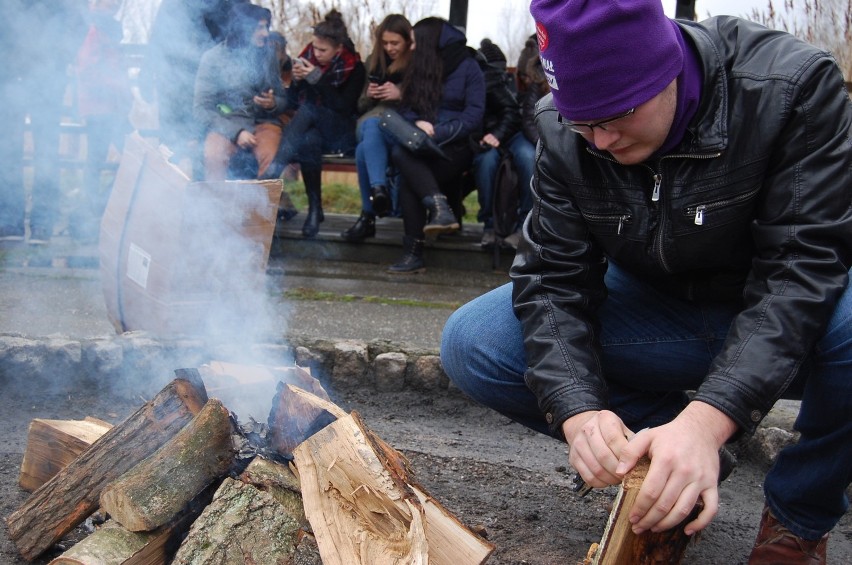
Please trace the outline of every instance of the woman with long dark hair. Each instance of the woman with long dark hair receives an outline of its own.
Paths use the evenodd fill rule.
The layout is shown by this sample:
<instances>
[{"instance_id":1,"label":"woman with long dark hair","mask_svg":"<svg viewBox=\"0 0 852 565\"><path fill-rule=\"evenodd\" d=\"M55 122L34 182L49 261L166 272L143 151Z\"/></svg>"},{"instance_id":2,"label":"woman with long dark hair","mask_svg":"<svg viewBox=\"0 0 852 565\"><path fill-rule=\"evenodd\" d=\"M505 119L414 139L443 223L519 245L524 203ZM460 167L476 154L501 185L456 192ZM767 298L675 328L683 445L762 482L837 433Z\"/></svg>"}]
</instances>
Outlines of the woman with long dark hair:
<instances>
[{"instance_id":1,"label":"woman with long dark hair","mask_svg":"<svg viewBox=\"0 0 852 565\"><path fill-rule=\"evenodd\" d=\"M293 63L292 82L288 92L288 108L297 110L285 131L276 160L277 167L273 174L277 177L288 163L296 162L300 164L309 207L302 232L305 237L315 237L324 218L322 207L321 184L322 154L327 153L351 154L355 147L355 126L357 114L357 102L365 80L365 68L349 36L340 12L332 10L315 27L312 42L305 47Z\"/></svg>"},{"instance_id":2,"label":"woman with long dark hair","mask_svg":"<svg viewBox=\"0 0 852 565\"><path fill-rule=\"evenodd\" d=\"M355 154L362 205L361 214L353 226L342 232L341 236L348 241L356 242L375 236L375 217L385 217L392 207L392 197L388 189L387 172L391 142L379 128L379 115L384 108L397 108L402 97L401 85L411 53L411 46L413 42L412 27L407 18L400 14L389 14L375 29L373 50L368 61L368 81L359 101L359 110L358 143Z\"/></svg>"},{"instance_id":3,"label":"woman with long dark hair","mask_svg":"<svg viewBox=\"0 0 852 565\"><path fill-rule=\"evenodd\" d=\"M446 159L430 155L426 156L413 153L401 144L395 144L390 155L401 176L400 198L404 225L404 254L401 260L389 268L390 273L411 273L424 271L423 248L425 237L458 230L460 225L442 188L456 196L460 176L470 167L473 155L468 137L480 134L485 106L485 82L479 66L466 46L466 36L442 18L429 17L414 24L415 47L402 87L402 103L403 115L426 133L446 153Z\"/></svg>"}]
</instances>

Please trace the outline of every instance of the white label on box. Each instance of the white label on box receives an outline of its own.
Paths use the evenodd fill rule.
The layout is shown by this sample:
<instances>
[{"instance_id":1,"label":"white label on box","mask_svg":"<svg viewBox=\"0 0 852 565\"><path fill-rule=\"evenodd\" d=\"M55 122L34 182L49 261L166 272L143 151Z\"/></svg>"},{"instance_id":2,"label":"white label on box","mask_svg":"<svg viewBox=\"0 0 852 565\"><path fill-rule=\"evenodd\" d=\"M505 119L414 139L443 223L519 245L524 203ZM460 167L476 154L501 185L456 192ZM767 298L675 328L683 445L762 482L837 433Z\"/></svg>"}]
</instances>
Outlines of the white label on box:
<instances>
[{"instance_id":1,"label":"white label on box","mask_svg":"<svg viewBox=\"0 0 852 565\"><path fill-rule=\"evenodd\" d=\"M135 244L130 243L127 261L127 277L139 285L144 289L147 287L147 282L151 261L151 256L146 252Z\"/></svg>"}]
</instances>

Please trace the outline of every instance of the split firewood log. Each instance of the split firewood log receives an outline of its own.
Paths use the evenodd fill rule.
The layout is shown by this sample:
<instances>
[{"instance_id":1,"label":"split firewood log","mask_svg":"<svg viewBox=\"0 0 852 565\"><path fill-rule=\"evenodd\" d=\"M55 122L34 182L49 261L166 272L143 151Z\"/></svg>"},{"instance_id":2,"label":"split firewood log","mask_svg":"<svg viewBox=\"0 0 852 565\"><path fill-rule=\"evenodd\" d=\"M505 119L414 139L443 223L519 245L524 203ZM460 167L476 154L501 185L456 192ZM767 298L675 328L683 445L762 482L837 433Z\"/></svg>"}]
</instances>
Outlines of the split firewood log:
<instances>
[{"instance_id":1,"label":"split firewood log","mask_svg":"<svg viewBox=\"0 0 852 565\"><path fill-rule=\"evenodd\" d=\"M281 505L269 494L252 485L226 477L214 496L213 500L194 522L172 561L172 565L209 565L225 563L247 563L288 565L292 564L303 530L299 521L283 510Z\"/></svg>"},{"instance_id":2,"label":"split firewood log","mask_svg":"<svg viewBox=\"0 0 852 565\"><path fill-rule=\"evenodd\" d=\"M105 486L155 451L183 428L202 408L207 401L207 395L202 381L195 370L176 370L178 377L126 420L112 428L76 459L33 493L18 509L6 518L9 536L25 559L32 561L97 509L101 491Z\"/></svg>"},{"instance_id":3,"label":"split firewood log","mask_svg":"<svg viewBox=\"0 0 852 565\"><path fill-rule=\"evenodd\" d=\"M93 417L87 417L83 420L61 420L36 418L31 421L28 432L27 447L24 455L19 478L19 487L28 492L33 492L71 462L112 427L112 424Z\"/></svg>"},{"instance_id":4,"label":"split firewood log","mask_svg":"<svg viewBox=\"0 0 852 565\"><path fill-rule=\"evenodd\" d=\"M695 518L703 506L700 501L694 508L690 516L675 528L658 533L647 531L639 535L632 533L632 525L629 521L629 514L649 469L651 461L647 458L642 458L624 478L618 492L601 541L590 549L585 562L590 562L594 565L621 565L627 563L638 565L651 565L661 563L676 565L681 563L685 551L692 538L684 533L684 526Z\"/></svg>"},{"instance_id":5,"label":"split firewood log","mask_svg":"<svg viewBox=\"0 0 852 565\"><path fill-rule=\"evenodd\" d=\"M324 565L377 565L397 563L447 565L482 564L495 547L460 524L418 485L414 485L407 460L368 430L357 413L338 419L300 444L293 452L301 484L305 511L313 529Z\"/></svg>"},{"instance_id":6,"label":"split firewood log","mask_svg":"<svg viewBox=\"0 0 852 565\"><path fill-rule=\"evenodd\" d=\"M50 561L49 565L104 565L118 563L125 565L142 563L134 558L147 547L151 541L157 537L158 532L131 532L110 519L94 532L74 545L60 556Z\"/></svg>"},{"instance_id":7,"label":"split firewood log","mask_svg":"<svg viewBox=\"0 0 852 565\"><path fill-rule=\"evenodd\" d=\"M100 497L101 508L128 530L136 532L152 530L167 523L176 517L189 501L215 480L225 474L232 465L235 452L231 438L233 430L229 411L216 399L210 399L198 415L171 439L154 453L104 488Z\"/></svg>"},{"instance_id":8,"label":"split firewood log","mask_svg":"<svg viewBox=\"0 0 852 565\"><path fill-rule=\"evenodd\" d=\"M300 486L298 478L288 466L259 456L254 458L240 476L240 480L268 493L280 504L287 513L299 522L304 529L309 530L309 523L305 515Z\"/></svg>"},{"instance_id":9,"label":"split firewood log","mask_svg":"<svg viewBox=\"0 0 852 565\"><path fill-rule=\"evenodd\" d=\"M280 382L274 399L268 420L269 432L269 447L282 455L291 455L296 446L335 420L348 414L325 397L317 395L297 386Z\"/></svg>"},{"instance_id":10,"label":"split firewood log","mask_svg":"<svg viewBox=\"0 0 852 565\"><path fill-rule=\"evenodd\" d=\"M149 532L132 532L114 520L109 520L93 533L77 543L59 557L51 561L49 565L160 565L171 562L172 558L193 522L211 501L220 483L216 482L197 495L181 512L178 516L167 524Z\"/></svg>"}]
</instances>

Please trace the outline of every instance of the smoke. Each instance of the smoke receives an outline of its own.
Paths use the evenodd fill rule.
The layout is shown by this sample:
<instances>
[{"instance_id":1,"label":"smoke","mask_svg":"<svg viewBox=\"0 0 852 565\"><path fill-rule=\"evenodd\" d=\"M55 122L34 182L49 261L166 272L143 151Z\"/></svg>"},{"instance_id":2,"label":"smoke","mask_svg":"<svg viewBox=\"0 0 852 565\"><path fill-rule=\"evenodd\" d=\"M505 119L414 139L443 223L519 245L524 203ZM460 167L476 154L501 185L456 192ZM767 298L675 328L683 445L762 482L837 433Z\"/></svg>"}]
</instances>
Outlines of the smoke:
<instances>
[{"instance_id":1,"label":"smoke","mask_svg":"<svg viewBox=\"0 0 852 565\"><path fill-rule=\"evenodd\" d=\"M156 167L178 174L173 166L199 154L200 140L192 111L195 72L203 52L223 38L227 0L163 0L149 27L120 25L115 16L143 21L158 2L97 0L12 0L0 26L0 114L6 130L0 138L0 274L3 284L15 287L16 303L3 313L2 330L28 336L66 331L75 338L90 339L110 333L113 325L104 313L103 304L114 299L113 322L130 330L148 331L154 340L180 337L204 347L185 355L164 350L159 359L135 337L99 341L97 347L70 345L62 351L62 362L31 363L23 358L35 351L60 349L51 345L32 346L26 341L15 351L17 367L39 372L61 392L81 377L68 371L102 371L115 381L100 390L148 391L171 378L173 369L219 360L233 363L277 366L288 363L285 347L264 349L257 344L282 344L288 313L276 298L263 269L271 237L264 227L275 222L277 203L263 186L232 183L199 184L186 180L158 185ZM120 187L122 163L117 172L98 168L95 183L84 162L95 146L103 149L98 166L109 155L127 157L123 144L128 115L140 117L140 107L159 109L159 129L143 132L160 155L171 154L171 165L162 157L149 156L141 173L149 181ZM241 398L241 418L265 419L275 386ZM93 57L93 63L118 62L122 67L86 68L80 60L94 25L103 35L106 58ZM27 395L35 391L27 375L0 368L5 392L16 384ZM67 267L79 263L86 268L80 277L63 270L11 272L16 267ZM112 214L114 242L98 241L102 218ZM151 38L143 58L119 43ZM112 253L117 267L106 276L92 267L107 260ZM110 359L104 350L116 351L116 367L98 368ZM130 354L133 345L142 347L149 358ZM94 143L97 123L106 140ZM95 97L84 103L80 97L85 91ZM127 200L112 205L121 192ZM42 276L51 277L50 284L42 284ZM131 113L134 89L137 103ZM49 395L48 386L37 391Z\"/></svg>"}]
</instances>

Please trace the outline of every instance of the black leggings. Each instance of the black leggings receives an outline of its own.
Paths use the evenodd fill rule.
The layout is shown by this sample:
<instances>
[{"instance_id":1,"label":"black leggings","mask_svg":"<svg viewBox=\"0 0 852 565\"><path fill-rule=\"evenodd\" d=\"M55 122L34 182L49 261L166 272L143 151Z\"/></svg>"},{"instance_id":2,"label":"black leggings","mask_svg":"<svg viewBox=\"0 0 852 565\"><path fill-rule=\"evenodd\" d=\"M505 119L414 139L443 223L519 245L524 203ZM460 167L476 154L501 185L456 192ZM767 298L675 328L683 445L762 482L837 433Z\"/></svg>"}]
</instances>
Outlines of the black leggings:
<instances>
[{"instance_id":1,"label":"black leggings","mask_svg":"<svg viewBox=\"0 0 852 565\"><path fill-rule=\"evenodd\" d=\"M432 156L419 156L396 144L391 151L391 160L400 173L401 178L400 189L400 200L405 234L419 240L424 238L423 229L426 223L426 209L422 201L425 197L444 193L452 204L460 197L460 177L471 165L473 155L468 142L466 140L442 147L450 160L446 160Z\"/></svg>"}]
</instances>

